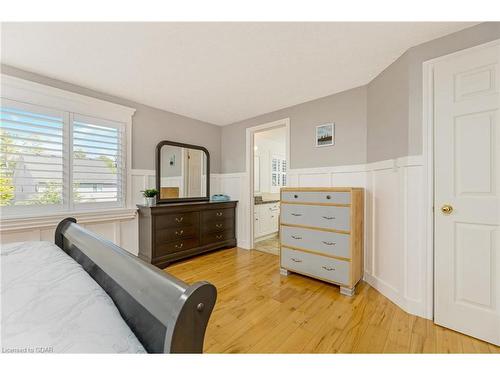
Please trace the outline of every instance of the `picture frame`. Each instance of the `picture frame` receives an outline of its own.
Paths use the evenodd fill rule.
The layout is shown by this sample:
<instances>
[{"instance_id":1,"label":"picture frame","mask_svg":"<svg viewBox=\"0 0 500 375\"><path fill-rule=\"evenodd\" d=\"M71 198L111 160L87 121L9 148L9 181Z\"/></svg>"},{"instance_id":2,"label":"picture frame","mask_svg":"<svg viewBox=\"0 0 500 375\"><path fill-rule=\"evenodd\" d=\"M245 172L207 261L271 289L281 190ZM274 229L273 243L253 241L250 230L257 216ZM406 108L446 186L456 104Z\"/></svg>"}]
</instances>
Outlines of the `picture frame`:
<instances>
[{"instance_id":1,"label":"picture frame","mask_svg":"<svg viewBox=\"0 0 500 375\"><path fill-rule=\"evenodd\" d=\"M322 147L331 146L335 145L335 123L327 123L320 125L316 126L315 141L316 147Z\"/></svg>"}]
</instances>

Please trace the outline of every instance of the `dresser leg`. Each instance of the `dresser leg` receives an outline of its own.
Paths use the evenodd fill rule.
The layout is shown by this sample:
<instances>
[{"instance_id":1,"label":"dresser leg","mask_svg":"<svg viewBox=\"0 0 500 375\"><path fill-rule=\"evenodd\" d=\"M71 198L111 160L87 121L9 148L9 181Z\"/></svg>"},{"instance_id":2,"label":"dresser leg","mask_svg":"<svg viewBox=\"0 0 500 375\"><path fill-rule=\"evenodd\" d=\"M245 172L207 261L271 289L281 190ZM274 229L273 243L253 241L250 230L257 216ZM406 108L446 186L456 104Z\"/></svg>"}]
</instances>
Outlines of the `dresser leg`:
<instances>
[{"instance_id":1,"label":"dresser leg","mask_svg":"<svg viewBox=\"0 0 500 375\"><path fill-rule=\"evenodd\" d=\"M340 286L340 293L347 296L353 296L355 293L355 286L351 288Z\"/></svg>"},{"instance_id":2,"label":"dresser leg","mask_svg":"<svg viewBox=\"0 0 500 375\"><path fill-rule=\"evenodd\" d=\"M280 268L280 274L284 276L288 276L290 273L291 272L283 268Z\"/></svg>"}]
</instances>

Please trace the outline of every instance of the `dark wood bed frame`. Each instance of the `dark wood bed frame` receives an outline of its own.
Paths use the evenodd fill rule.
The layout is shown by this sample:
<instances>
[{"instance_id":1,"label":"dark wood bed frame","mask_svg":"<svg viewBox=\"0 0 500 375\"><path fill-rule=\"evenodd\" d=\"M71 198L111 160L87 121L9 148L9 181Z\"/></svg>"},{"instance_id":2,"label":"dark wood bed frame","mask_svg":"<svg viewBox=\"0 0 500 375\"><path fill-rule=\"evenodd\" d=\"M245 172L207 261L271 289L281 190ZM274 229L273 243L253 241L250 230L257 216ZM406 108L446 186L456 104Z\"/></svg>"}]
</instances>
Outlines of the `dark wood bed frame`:
<instances>
[{"instance_id":1,"label":"dark wood bed frame","mask_svg":"<svg viewBox=\"0 0 500 375\"><path fill-rule=\"evenodd\" d=\"M200 282L190 285L143 261L113 243L90 232L77 224L75 218L66 218L58 224L55 234L55 244L77 261L113 300L121 315L148 353L202 353L205 331L216 300L217 291L213 285L207 282Z\"/></svg>"}]
</instances>

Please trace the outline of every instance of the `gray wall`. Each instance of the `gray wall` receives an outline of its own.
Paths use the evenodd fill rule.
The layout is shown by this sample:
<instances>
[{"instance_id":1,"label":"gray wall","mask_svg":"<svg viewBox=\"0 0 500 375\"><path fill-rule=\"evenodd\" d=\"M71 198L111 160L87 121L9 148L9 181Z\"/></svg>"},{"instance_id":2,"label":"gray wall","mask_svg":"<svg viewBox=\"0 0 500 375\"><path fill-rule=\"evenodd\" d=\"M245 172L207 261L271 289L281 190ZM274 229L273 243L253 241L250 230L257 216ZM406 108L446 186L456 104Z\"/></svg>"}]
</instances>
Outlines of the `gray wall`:
<instances>
[{"instance_id":1,"label":"gray wall","mask_svg":"<svg viewBox=\"0 0 500 375\"><path fill-rule=\"evenodd\" d=\"M210 151L211 173L220 173L221 147L221 127L179 115L99 92L15 68L10 66L2 65L1 69L2 73L10 75L81 94L127 106L136 108L133 120L132 149L132 168L139 169L154 169L155 146L162 140L168 140L199 145L206 147Z\"/></svg>"},{"instance_id":2,"label":"gray wall","mask_svg":"<svg viewBox=\"0 0 500 375\"><path fill-rule=\"evenodd\" d=\"M290 168L320 167L366 163L366 123L367 89L363 86L326 97L276 111L226 126L222 128L222 173L232 173L245 171L246 128L285 118L290 118L290 151L291 155ZM315 148L315 126L328 122L335 122L336 145L332 147Z\"/></svg>"},{"instance_id":3,"label":"gray wall","mask_svg":"<svg viewBox=\"0 0 500 375\"><path fill-rule=\"evenodd\" d=\"M367 161L371 162L409 155L420 155L422 151L422 91L423 83L422 62L464 49L500 38L500 22L487 22L425 43L411 48L368 84L368 128Z\"/></svg>"},{"instance_id":4,"label":"gray wall","mask_svg":"<svg viewBox=\"0 0 500 375\"><path fill-rule=\"evenodd\" d=\"M374 161L390 159L399 156L407 155L408 145L408 98L409 94L408 75L408 55L405 53L369 83L367 90L367 161Z\"/></svg>"}]
</instances>

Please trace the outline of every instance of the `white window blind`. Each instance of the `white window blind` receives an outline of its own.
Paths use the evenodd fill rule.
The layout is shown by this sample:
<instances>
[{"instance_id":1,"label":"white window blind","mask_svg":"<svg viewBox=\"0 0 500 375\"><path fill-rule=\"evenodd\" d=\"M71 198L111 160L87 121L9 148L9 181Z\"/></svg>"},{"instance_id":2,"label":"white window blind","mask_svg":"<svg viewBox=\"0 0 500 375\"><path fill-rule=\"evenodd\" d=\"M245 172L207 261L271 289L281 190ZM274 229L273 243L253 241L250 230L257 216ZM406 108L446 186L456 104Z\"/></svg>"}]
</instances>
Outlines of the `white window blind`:
<instances>
[{"instance_id":1,"label":"white window blind","mask_svg":"<svg viewBox=\"0 0 500 375\"><path fill-rule=\"evenodd\" d=\"M72 172L73 183L72 188L72 195L75 206L107 202L120 206L123 200L124 166L123 154L124 132L124 124L78 115L72 115L72 151L73 155Z\"/></svg>"},{"instance_id":2,"label":"white window blind","mask_svg":"<svg viewBox=\"0 0 500 375\"><path fill-rule=\"evenodd\" d=\"M126 127L124 123L116 122L9 100L2 98L0 109L0 204L3 214L17 216L25 213L63 211L94 208L125 207L125 193Z\"/></svg>"},{"instance_id":3,"label":"white window blind","mask_svg":"<svg viewBox=\"0 0 500 375\"><path fill-rule=\"evenodd\" d=\"M285 160L282 156L273 155L271 161L271 192L275 192L279 191L280 187L286 186L287 182L286 176L287 170L286 158Z\"/></svg>"},{"instance_id":4,"label":"white window blind","mask_svg":"<svg viewBox=\"0 0 500 375\"><path fill-rule=\"evenodd\" d=\"M65 116L63 112L56 111L45 108L12 101L3 100L0 110L0 170L1 174L0 191L0 206L52 206L57 209L64 205L64 143L65 129L64 124Z\"/></svg>"}]
</instances>

